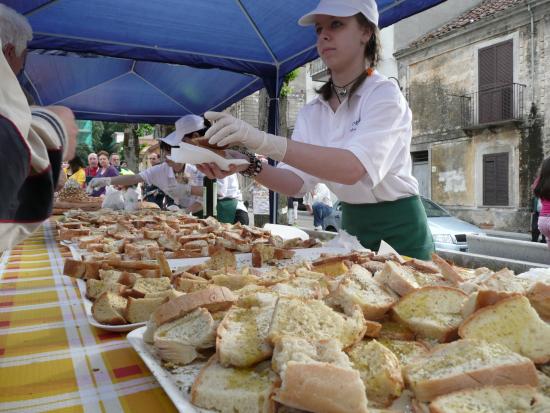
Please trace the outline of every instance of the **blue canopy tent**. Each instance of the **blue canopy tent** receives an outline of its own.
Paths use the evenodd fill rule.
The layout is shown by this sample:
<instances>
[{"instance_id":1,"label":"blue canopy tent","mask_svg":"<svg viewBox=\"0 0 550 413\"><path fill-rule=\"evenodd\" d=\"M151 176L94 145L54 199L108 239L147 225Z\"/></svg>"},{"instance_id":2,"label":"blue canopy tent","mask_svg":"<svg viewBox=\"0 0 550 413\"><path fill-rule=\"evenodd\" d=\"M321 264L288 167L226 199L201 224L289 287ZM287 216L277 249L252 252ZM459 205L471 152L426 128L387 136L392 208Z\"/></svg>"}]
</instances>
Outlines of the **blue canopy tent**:
<instances>
[{"instance_id":1,"label":"blue canopy tent","mask_svg":"<svg viewBox=\"0 0 550 413\"><path fill-rule=\"evenodd\" d=\"M277 134L278 116L278 99L284 75L317 57L314 31L298 26L297 19L316 5L318 0L80 0L0 0L28 17L34 32L23 82L27 84L38 103L44 105L63 104L72 108L78 118L127 122L170 123L188 113L201 114L208 110L220 110L265 86L270 97L268 131ZM378 0L382 28L446 0Z\"/></svg>"}]
</instances>

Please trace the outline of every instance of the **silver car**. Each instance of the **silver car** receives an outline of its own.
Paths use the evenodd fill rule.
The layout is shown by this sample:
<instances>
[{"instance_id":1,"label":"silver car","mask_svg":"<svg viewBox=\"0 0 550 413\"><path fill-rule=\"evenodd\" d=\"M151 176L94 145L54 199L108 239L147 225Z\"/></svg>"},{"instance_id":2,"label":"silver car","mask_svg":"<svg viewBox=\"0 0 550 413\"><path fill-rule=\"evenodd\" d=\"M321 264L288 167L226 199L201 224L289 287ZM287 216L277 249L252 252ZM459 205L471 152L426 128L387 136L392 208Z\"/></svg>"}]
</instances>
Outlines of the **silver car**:
<instances>
[{"instance_id":1,"label":"silver car","mask_svg":"<svg viewBox=\"0 0 550 413\"><path fill-rule=\"evenodd\" d=\"M479 227L452 216L443 208L434 202L425 198L421 197L422 202L428 218L428 222L434 241L436 249L446 249L462 251L467 251L467 242L466 238L467 234L486 235ZM323 220L323 230L330 231L336 232L341 226L341 209L340 202L336 202L332 213Z\"/></svg>"}]
</instances>

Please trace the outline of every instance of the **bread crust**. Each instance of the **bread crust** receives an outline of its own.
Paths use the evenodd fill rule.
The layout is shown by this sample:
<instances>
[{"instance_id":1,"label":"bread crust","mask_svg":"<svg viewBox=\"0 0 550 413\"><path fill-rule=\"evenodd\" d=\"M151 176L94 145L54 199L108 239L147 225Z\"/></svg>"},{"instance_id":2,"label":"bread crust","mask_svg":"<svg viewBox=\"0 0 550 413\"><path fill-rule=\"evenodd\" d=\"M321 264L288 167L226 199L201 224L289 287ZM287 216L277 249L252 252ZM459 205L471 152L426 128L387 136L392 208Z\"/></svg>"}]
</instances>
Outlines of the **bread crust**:
<instances>
[{"instance_id":1,"label":"bread crust","mask_svg":"<svg viewBox=\"0 0 550 413\"><path fill-rule=\"evenodd\" d=\"M197 308L202 307L206 308L212 312L225 310L231 306L237 300L232 292L225 287L216 286L205 289L178 297L163 304L153 313L154 320L157 326L176 319L192 311Z\"/></svg>"},{"instance_id":2,"label":"bread crust","mask_svg":"<svg viewBox=\"0 0 550 413\"><path fill-rule=\"evenodd\" d=\"M438 397L430 403L430 413L447 413L447 411L442 403L444 403L447 395L443 395ZM525 392L530 393L534 396L536 392L534 388L530 386L526 385L506 385L502 386L498 386L499 391L514 390L524 390ZM453 396L458 396L472 392L472 389L458 391L453 393ZM484 386L487 387L494 387L492 386Z\"/></svg>"},{"instance_id":3,"label":"bread crust","mask_svg":"<svg viewBox=\"0 0 550 413\"><path fill-rule=\"evenodd\" d=\"M463 277L445 260L437 255L438 254L432 253L432 260L434 264L438 266L441 271L441 274L448 280L458 285L460 283L465 281L464 277Z\"/></svg>"},{"instance_id":4,"label":"bread crust","mask_svg":"<svg viewBox=\"0 0 550 413\"><path fill-rule=\"evenodd\" d=\"M275 391L273 399L282 404L312 412L327 413L367 413L367 400L364 386L358 371L343 368L327 363L306 364L293 362L289 362L284 373L283 386Z\"/></svg>"}]
</instances>

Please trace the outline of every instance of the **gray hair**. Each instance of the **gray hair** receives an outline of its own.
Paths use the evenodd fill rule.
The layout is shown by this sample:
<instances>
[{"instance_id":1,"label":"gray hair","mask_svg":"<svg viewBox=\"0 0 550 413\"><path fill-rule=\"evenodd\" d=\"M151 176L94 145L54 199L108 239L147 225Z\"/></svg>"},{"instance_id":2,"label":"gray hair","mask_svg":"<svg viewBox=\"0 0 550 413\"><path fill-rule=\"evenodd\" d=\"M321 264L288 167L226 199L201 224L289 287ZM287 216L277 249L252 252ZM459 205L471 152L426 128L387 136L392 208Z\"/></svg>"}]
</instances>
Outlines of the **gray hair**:
<instances>
[{"instance_id":1,"label":"gray hair","mask_svg":"<svg viewBox=\"0 0 550 413\"><path fill-rule=\"evenodd\" d=\"M32 29L29 23L25 17L14 10L0 3L0 40L3 47L7 44L12 44L15 48L16 55L20 56L23 51L27 48L27 44L32 38Z\"/></svg>"}]
</instances>

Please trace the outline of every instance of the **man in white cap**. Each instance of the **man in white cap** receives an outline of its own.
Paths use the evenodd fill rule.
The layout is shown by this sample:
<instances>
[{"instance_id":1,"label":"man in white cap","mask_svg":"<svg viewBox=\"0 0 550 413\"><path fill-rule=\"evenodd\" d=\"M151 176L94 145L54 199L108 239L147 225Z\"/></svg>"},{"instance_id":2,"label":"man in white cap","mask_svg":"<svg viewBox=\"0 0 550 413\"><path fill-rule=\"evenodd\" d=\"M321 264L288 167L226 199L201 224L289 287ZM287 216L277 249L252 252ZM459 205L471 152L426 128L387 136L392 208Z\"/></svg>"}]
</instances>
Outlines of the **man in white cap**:
<instances>
[{"instance_id":1,"label":"man in white cap","mask_svg":"<svg viewBox=\"0 0 550 413\"><path fill-rule=\"evenodd\" d=\"M195 177L190 177L185 165L180 163L176 163L169 159L165 159L165 161L149 168L136 175L123 175L115 177L95 178L90 181L89 188L96 189L110 185L127 186L131 186L139 183L143 183L156 186L172 199L178 206L192 212L202 209L198 201L202 195L202 174L200 180ZM170 154L173 147L178 147L185 135L194 131L199 126L197 118L201 121L204 130L204 122L202 118L194 115L188 115L181 118L176 121L176 130L165 137L160 139L161 154Z\"/></svg>"}]
</instances>

